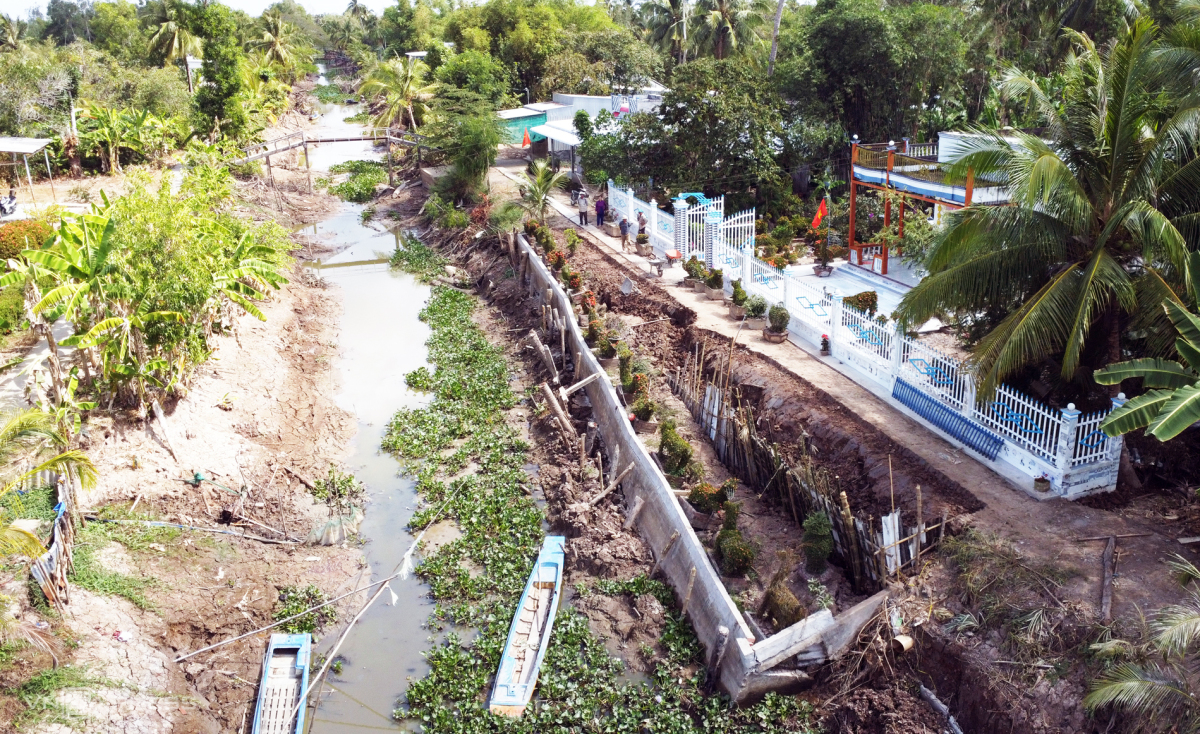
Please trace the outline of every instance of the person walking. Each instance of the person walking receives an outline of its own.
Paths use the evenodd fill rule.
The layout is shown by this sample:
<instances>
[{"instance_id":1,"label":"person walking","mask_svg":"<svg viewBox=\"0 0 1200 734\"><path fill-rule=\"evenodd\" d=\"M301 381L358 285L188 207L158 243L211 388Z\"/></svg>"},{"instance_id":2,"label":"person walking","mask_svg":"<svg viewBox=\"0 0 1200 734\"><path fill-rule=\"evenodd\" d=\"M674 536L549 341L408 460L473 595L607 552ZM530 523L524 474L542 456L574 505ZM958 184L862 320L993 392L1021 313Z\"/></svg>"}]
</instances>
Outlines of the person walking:
<instances>
[{"instance_id":1,"label":"person walking","mask_svg":"<svg viewBox=\"0 0 1200 734\"><path fill-rule=\"evenodd\" d=\"M639 210L637 214L638 230L638 235L646 234L647 220L643 212Z\"/></svg>"},{"instance_id":2,"label":"person walking","mask_svg":"<svg viewBox=\"0 0 1200 734\"><path fill-rule=\"evenodd\" d=\"M603 196L599 196L595 203L596 221L598 227L602 229L604 225L605 217L607 210L607 201Z\"/></svg>"},{"instance_id":3,"label":"person walking","mask_svg":"<svg viewBox=\"0 0 1200 734\"><path fill-rule=\"evenodd\" d=\"M589 197L586 189L581 189L578 196L577 203L578 208L579 224L584 226L588 225L589 203Z\"/></svg>"},{"instance_id":4,"label":"person walking","mask_svg":"<svg viewBox=\"0 0 1200 734\"><path fill-rule=\"evenodd\" d=\"M619 224L619 228L621 236L621 243L623 252L628 250L628 237L630 228L630 224L625 216L623 216Z\"/></svg>"}]
</instances>

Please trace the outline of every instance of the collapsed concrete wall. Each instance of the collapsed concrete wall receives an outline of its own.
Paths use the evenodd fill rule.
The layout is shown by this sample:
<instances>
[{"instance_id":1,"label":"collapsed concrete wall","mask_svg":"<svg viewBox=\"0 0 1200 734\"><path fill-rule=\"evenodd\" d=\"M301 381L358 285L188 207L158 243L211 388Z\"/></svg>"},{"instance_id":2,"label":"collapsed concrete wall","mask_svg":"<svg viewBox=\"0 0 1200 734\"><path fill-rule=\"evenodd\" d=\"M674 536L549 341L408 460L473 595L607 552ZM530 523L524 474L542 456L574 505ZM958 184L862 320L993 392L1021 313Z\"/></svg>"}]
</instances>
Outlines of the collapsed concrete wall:
<instances>
[{"instance_id":1,"label":"collapsed concrete wall","mask_svg":"<svg viewBox=\"0 0 1200 734\"><path fill-rule=\"evenodd\" d=\"M715 673L722 689L738 702L808 682L808 676L800 670L774 670L788 660L811 665L835 657L856 639L859 631L880 609L888 593L883 591L835 618L827 611L815 614L765 640L757 640L727 590L662 471L638 439L627 412L608 375L586 343L576 318L572 301L523 235L505 239L515 270L536 299L551 309L547 319L556 339L574 359L576 383L598 375L583 387L607 451L606 462L612 477L623 477L619 486L626 503L627 525L635 528L653 552L657 567L675 592L705 650L709 671ZM547 353L548 368L555 370L553 358Z\"/></svg>"}]
</instances>

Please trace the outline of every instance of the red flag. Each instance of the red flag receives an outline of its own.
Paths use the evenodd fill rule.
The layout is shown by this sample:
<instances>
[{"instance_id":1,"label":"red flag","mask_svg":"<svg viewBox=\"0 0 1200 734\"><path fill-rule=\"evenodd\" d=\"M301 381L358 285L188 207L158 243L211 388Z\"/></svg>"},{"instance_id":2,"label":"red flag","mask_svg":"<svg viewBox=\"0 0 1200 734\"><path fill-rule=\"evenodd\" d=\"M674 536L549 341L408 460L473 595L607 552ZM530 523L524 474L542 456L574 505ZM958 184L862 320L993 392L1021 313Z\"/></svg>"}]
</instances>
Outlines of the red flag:
<instances>
[{"instance_id":1,"label":"red flag","mask_svg":"<svg viewBox=\"0 0 1200 734\"><path fill-rule=\"evenodd\" d=\"M827 214L828 212L825 199L822 200L812 222L811 227L814 229L818 228L822 220Z\"/></svg>"},{"instance_id":2,"label":"red flag","mask_svg":"<svg viewBox=\"0 0 1200 734\"><path fill-rule=\"evenodd\" d=\"M531 145L531 142L528 130L528 128L526 128L524 133L524 137L522 143L522 147L526 147Z\"/></svg>"}]
</instances>

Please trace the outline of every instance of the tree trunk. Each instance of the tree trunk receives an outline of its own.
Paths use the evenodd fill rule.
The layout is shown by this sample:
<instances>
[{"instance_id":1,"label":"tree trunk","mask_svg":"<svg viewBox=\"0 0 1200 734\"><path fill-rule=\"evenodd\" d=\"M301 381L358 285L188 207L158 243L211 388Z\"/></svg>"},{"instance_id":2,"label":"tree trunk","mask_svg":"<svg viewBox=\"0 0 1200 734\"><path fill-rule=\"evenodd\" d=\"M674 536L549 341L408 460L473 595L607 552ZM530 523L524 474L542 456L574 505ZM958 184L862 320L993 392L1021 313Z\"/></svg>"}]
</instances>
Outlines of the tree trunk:
<instances>
[{"instance_id":1,"label":"tree trunk","mask_svg":"<svg viewBox=\"0 0 1200 734\"><path fill-rule=\"evenodd\" d=\"M778 48L778 40L782 14L784 8L785 0L779 0L774 20L772 40L768 68L768 77L772 76Z\"/></svg>"}]
</instances>

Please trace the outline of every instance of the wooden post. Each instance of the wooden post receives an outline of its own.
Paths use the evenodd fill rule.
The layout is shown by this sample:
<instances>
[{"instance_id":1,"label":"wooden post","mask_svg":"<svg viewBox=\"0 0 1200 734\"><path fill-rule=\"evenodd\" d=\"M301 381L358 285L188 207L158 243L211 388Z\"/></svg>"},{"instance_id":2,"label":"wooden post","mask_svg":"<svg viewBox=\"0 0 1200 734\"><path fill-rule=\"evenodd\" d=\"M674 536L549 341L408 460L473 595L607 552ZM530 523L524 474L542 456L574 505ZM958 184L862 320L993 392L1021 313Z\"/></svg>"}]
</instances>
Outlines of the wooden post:
<instances>
[{"instance_id":1,"label":"wooden post","mask_svg":"<svg viewBox=\"0 0 1200 734\"><path fill-rule=\"evenodd\" d=\"M309 151L306 133L302 132L302 137L307 175L310 194L314 193L313 182L311 171L311 165L309 157Z\"/></svg>"},{"instance_id":2,"label":"wooden post","mask_svg":"<svg viewBox=\"0 0 1200 734\"><path fill-rule=\"evenodd\" d=\"M940 524L938 536L939 547L944 539L946 523L947 523L947 510L943 507Z\"/></svg>"},{"instance_id":3,"label":"wooden post","mask_svg":"<svg viewBox=\"0 0 1200 734\"><path fill-rule=\"evenodd\" d=\"M630 530L633 526L638 516L644 507L645 506L645 502L641 496L636 497L630 513L623 526L625 530ZM618 476L618 480L614 480L613 485L615 485L620 478ZM632 467L632 462L630 466Z\"/></svg>"},{"instance_id":4,"label":"wooden post","mask_svg":"<svg viewBox=\"0 0 1200 734\"><path fill-rule=\"evenodd\" d=\"M966 206L970 206L972 202L974 185L974 176L972 168L968 170L965 186L965 193L964 202Z\"/></svg>"},{"instance_id":5,"label":"wooden post","mask_svg":"<svg viewBox=\"0 0 1200 734\"><path fill-rule=\"evenodd\" d=\"M53 180L50 163L48 156L48 148L43 148L43 152L45 157L45 162L49 181L52 191L52 196L55 203L57 203L56 191Z\"/></svg>"},{"instance_id":6,"label":"wooden post","mask_svg":"<svg viewBox=\"0 0 1200 734\"><path fill-rule=\"evenodd\" d=\"M387 147L388 186L394 186L392 147L389 136L385 136L385 143Z\"/></svg>"},{"instance_id":7,"label":"wooden post","mask_svg":"<svg viewBox=\"0 0 1200 734\"><path fill-rule=\"evenodd\" d=\"M857 541L857 530L850 508L846 491L840 491L841 512L843 523L846 527L845 537L849 558L847 559L850 564L852 572L852 582L856 591L861 591L864 582L865 570L862 566Z\"/></svg>"},{"instance_id":8,"label":"wooden post","mask_svg":"<svg viewBox=\"0 0 1200 734\"><path fill-rule=\"evenodd\" d=\"M918 567L918 563L923 540L924 540L924 526L922 510L922 493L920 485L915 485L916 502L917 526L915 549L913 553L912 565L915 571Z\"/></svg>"},{"instance_id":9,"label":"wooden post","mask_svg":"<svg viewBox=\"0 0 1200 734\"><path fill-rule=\"evenodd\" d=\"M679 537L679 531L674 531L656 560L649 575L649 578L653 578L663 560L673 547L674 544Z\"/></svg>"},{"instance_id":10,"label":"wooden post","mask_svg":"<svg viewBox=\"0 0 1200 734\"><path fill-rule=\"evenodd\" d=\"M589 501L589 506L594 507L603 499L616 489L617 487L634 468L634 464L631 462L628 466L613 478L609 485L598 495ZM637 505L641 504L642 500L638 497ZM634 519L631 514L630 520ZM640 511L640 506L636 507Z\"/></svg>"},{"instance_id":11,"label":"wooden post","mask_svg":"<svg viewBox=\"0 0 1200 734\"><path fill-rule=\"evenodd\" d=\"M30 190L31 198L31 203L36 203L31 174L28 162L28 156L23 154L23 158L27 174L27 179Z\"/></svg>"},{"instance_id":12,"label":"wooden post","mask_svg":"<svg viewBox=\"0 0 1200 734\"><path fill-rule=\"evenodd\" d=\"M1109 536L1103 555L1103 578L1101 608L1102 623L1108 625L1112 620L1111 608L1112 600L1112 589L1115 561L1115 537Z\"/></svg>"},{"instance_id":13,"label":"wooden post","mask_svg":"<svg viewBox=\"0 0 1200 734\"><path fill-rule=\"evenodd\" d=\"M561 421L565 428L574 439L577 435L573 425L563 410L553 392L547 383L543 382L541 386L542 391L550 407L558 419Z\"/></svg>"},{"instance_id":14,"label":"wooden post","mask_svg":"<svg viewBox=\"0 0 1200 734\"><path fill-rule=\"evenodd\" d=\"M586 470L586 455L585 451L586 441L585 437L581 436L579 438L579 458L580 480L581 486L586 476L585 468Z\"/></svg>"},{"instance_id":15,"label":"wooden post","mask_svg":"<svg viewBox=\"0 0 1200 734\"><path fill-rule=\"evenodd\" d=\"M692 566L690 572L684 596L681 605L681 614L686 614L687 612L691 597L697 572L696 566Z\"/></svg>"},{"instance_id":16,"label":"wooden post","mask_svg":"<svg viewBox=\"0 0 1200 734\"><path fill-rule=\"evenodd\" d=\"M717 630L718 635L714 645L706 683L706 686L710 692L716 688L720 674L720 668L723 662L730 639L730 630L722 624Z\"/></svg>"}]
</instances>

